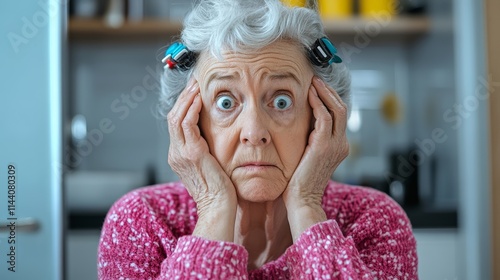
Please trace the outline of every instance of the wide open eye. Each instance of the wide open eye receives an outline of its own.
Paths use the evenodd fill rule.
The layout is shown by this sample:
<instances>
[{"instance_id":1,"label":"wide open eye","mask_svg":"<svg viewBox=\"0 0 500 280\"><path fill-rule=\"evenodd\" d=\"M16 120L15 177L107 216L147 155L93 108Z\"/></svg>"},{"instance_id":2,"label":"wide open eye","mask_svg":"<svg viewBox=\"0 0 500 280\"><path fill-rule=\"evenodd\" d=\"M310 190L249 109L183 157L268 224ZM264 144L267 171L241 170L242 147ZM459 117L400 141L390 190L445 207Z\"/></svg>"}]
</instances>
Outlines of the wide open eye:
<instances>
[{"instance_id":1,"label":"wide open eye","mask_svg":"<svg viewBox=\"0 0 500 280\"><path fill-rule=\"evenodd\" d=\"M273 101L273 105L276 109L281 110L285 110L289 108L292 104L292 100L289 96L284 94L280 94L275 97Z\"/></svg>"},{"instance_id":2,"label":"wide open eye","mask_svg":"<svg viewBox=\"0 0 500 280\"><path fill-rule=\"evenodd\" d=\"M235 106L235 102L233 98L229 96L225 95L221 95L223 96L219 96L216 101L217 107L222 110L229 110Z\"/></svg>"}]
</instances>

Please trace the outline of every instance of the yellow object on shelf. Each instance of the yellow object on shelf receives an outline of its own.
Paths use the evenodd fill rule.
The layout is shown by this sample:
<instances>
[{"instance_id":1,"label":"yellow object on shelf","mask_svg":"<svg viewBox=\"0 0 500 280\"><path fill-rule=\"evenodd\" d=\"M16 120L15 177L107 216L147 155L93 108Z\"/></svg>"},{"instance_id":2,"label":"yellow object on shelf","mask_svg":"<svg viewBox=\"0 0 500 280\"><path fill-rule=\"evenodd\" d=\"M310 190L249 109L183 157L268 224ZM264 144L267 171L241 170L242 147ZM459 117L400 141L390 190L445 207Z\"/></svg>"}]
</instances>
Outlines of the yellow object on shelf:
<instances>
[{"instance_id":1,"label":"yellow object on shelf","mask_svg":"<svg viewBox=\"0 0 500 280\"><path fill-rule=\"evenodd\" d=\"M324 19L340 18L351 17L353 14L353 0L319 0L318 2L320 15Z\"/></svg>"},{"instance_id":2,"label":"yellow object on shelf","mask_svg":"<svg viewBox=\"0 0 500 280\"><path fill-rule=\"evenodd\" d=\"M397 0L359 0L360 2L359 4L360 16L371 17L381 14L385 14L396 15L399 1Z\"/></svg>"},{"instance_id":3,"label":"yellow object on shelf","mask_svg":"<svg viewBox=\"0 0 500 280\"><path fill-rule=\"evenodd\" d=\"M306 0L281 0L282 2L288 6L293 7L305 7L306 3Z\"/></svg>"},{"instance_id":4,"label":"yellow object on shelf","mask_svg":"<svg viewBox=\"0 0 500 280\"><path fill-rule=\"evenodd\" d=\"M399 122L402 118L402 114L403 114L401 105L399 99L395 93L389 93L383 97L381 104L381 113L384 118L387 122L391 124L395 124Z\"/></svg>"}]
</instances>

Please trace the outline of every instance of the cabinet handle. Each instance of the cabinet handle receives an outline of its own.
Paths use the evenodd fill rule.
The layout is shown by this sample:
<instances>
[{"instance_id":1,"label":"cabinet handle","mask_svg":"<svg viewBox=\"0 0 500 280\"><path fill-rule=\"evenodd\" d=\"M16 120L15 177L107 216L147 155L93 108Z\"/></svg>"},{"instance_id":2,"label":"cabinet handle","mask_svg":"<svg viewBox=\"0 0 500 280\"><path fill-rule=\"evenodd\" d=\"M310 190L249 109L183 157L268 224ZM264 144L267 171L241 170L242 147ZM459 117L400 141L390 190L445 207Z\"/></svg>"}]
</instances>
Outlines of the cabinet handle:
<instances>
[{"instance_id":1,"label":"cabinet handle","mask_svg":"<svg viewBox=\"0 0 500 280\"><path fill-rule=\"evenodd\" d=\"M15 220L10 220L6 222L0 222L0 232L7 232L11 231L22 232L37 232L40 227L40 223L36 220L33 218L23 218Z\"/></svg>"},{"instance_id":2,"label":"cabinet handle","mask_svg":"<svg viewBox=\"0 0 500 280\"><path fill-rule=\"evenodd\" d=\"M85 116L84 116L80 114L73 117L71 123L71 136L73 143L73 144L77 145L78 144L87 138L87 122Z\"/></svg>"}]
</instances>

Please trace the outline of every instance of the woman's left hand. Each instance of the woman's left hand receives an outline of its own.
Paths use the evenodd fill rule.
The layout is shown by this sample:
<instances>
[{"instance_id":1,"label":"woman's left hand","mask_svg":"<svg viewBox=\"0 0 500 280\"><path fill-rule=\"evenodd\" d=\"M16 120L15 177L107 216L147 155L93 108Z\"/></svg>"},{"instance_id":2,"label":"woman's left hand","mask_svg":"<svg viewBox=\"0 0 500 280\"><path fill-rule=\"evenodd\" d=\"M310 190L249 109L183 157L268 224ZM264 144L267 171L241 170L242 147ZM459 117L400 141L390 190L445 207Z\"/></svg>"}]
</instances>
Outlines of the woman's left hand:
<instances>
[{"instance_id":1,"label":"woman's left hand","mask_svg":"<svg viewBox=\"0 0 500 280\"><path fill-rule=\"evenodd\" d=\"M287 208L289 222L294 242L302 232L314 224L327 220L321 205L324 192L330 177L338 166L349 155L349 146L346 135L347 113L347 107L336 92L325 84L320 78L314 77L308 93L309 102L312 108L315 121L313 130L309 136L308 143L298 166L291 178L283 195L283 199Z\"/></svg>"}]
</instances>

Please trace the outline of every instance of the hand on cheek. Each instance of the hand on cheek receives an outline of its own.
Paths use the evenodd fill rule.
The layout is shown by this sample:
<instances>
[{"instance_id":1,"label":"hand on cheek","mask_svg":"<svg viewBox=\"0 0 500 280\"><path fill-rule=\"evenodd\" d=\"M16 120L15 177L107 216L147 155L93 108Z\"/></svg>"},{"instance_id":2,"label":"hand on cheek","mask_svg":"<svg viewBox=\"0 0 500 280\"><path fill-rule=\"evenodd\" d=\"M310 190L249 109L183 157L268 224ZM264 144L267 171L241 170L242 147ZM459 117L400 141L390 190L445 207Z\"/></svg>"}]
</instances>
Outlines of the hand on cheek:
<instances>
[{"instance_id":1,"label":"hand on cheek","mask_svg":"<svg viewBox=\"0 0 500 280\"><path fill-rule=\"evenodd\" d=\"M197 204L198 216L198 222L192 234L210 239L232 241L234 230L234 220L237 202L235 189L231 181L214 157L210 154L207 142L202 136L198 124L202 104L198 83L192 80L180 95L176 103L168 115L168 121L170 137L170 142L168 159L171 167L177 174L183 182L189 193Z\"/></svg>"},{"instance_id":2,"label":"hand on cheek","mask_svg":"<svg viewBox=\"0 0 500 280\"><path fill-rule=\"evenodd\" d=\"M308 99L313 111L313 115L315 120L313 129L309 136L307 145L301 160L291 179L287 188L283 194L283 198L287 207L290 224L294 241L305 230L313 224L326 220L324 212L321 207L322 199L328 180L338 166L348 155L349 147L345 132L347 120L347 107L335 91L327 86L318 78L314 77L308 93Z\"/></svg>"}]
</instances>

